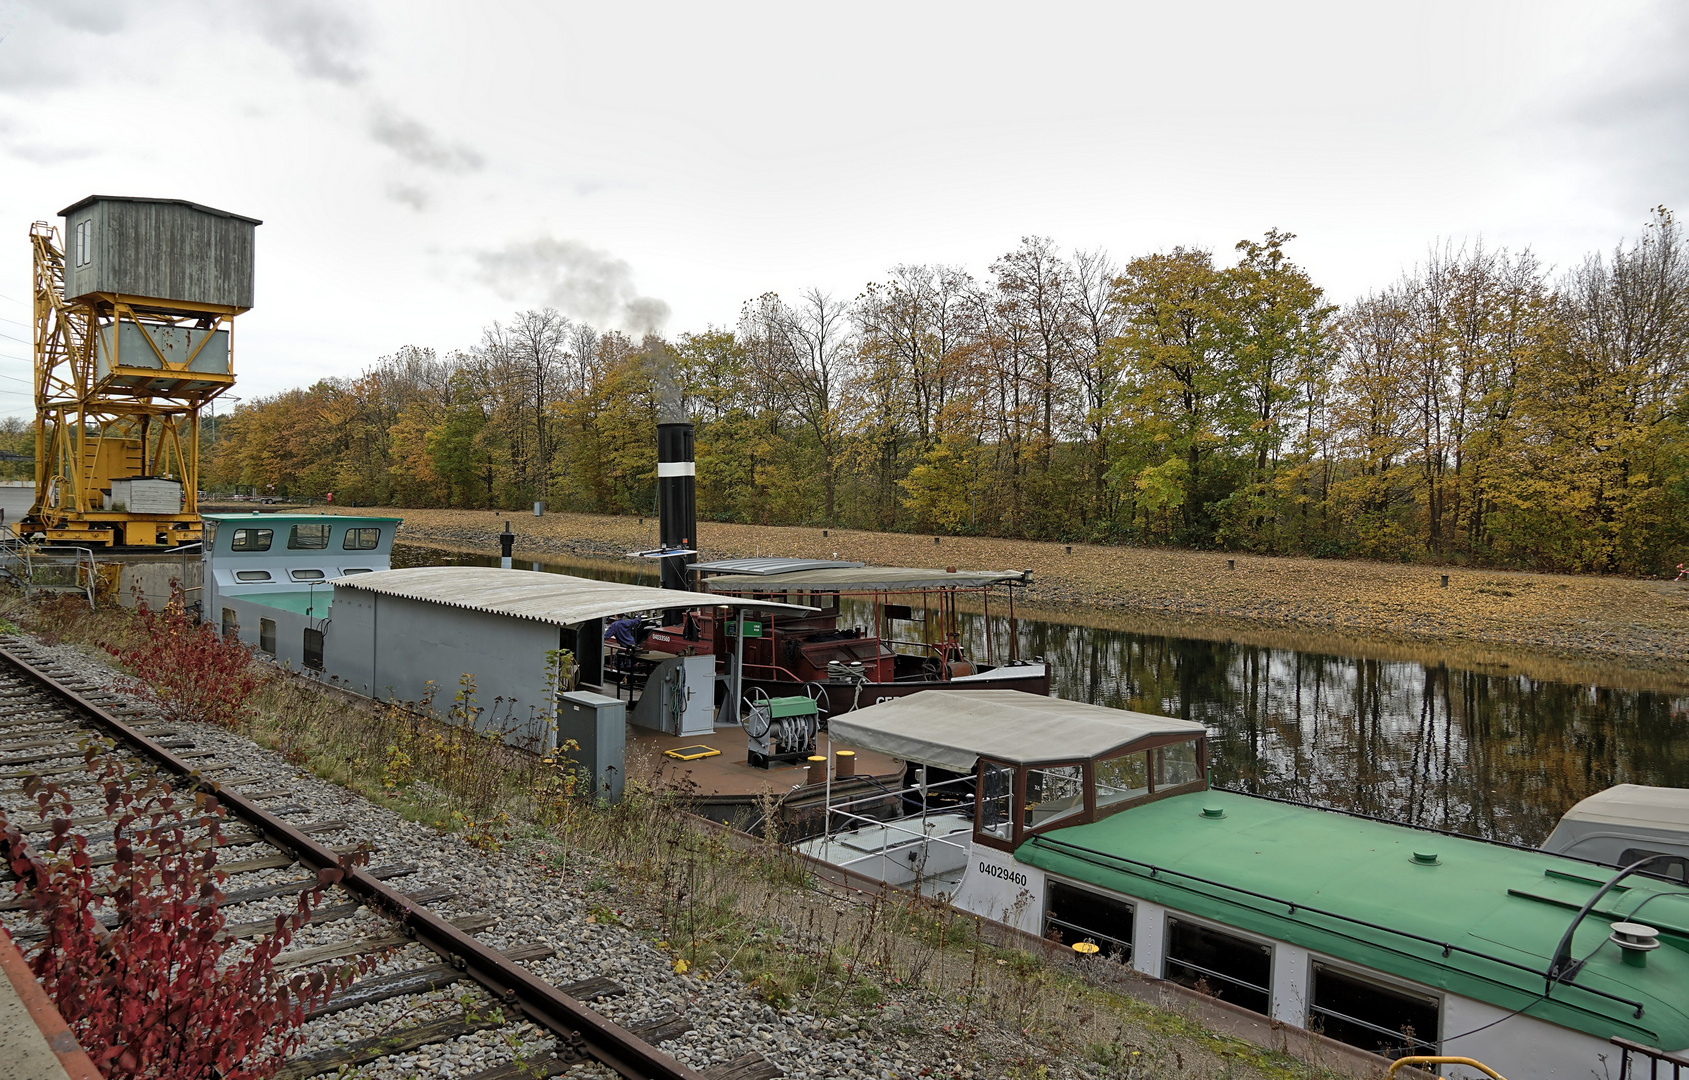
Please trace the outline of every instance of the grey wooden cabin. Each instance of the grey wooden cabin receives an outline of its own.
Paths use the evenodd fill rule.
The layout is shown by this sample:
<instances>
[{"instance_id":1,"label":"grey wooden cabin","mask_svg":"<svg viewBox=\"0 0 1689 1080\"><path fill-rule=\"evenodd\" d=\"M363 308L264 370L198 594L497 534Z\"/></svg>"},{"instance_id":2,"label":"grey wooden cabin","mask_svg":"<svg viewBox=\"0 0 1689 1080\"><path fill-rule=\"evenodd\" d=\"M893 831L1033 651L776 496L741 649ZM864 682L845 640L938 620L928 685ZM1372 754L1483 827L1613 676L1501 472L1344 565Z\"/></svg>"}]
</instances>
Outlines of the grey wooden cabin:
<instances>
[{"instance_id":1,"label":"grey wooden cabin","mask_svg":"<svg viewBox=\"0 0 1689 1080\"><path fill-rule=\"evenodd\" d=\"M60 211L64 219L66 299L79 299L102 293L145 298L166 307L172 303L210 306L246 310L253 306L255 228L261 221L183 200L96 195L88 197Z\"/></svg>"}]
</instances>

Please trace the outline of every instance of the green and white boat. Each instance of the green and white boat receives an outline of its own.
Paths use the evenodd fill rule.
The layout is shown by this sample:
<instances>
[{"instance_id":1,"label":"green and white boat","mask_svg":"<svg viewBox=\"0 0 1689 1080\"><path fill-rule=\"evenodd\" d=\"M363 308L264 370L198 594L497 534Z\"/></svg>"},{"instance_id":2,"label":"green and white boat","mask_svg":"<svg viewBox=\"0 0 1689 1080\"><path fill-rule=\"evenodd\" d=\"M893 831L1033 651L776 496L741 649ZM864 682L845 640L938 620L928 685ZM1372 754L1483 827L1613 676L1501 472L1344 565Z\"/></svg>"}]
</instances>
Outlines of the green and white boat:
<instances>
[{"instance_id":1,"label":"green and white boat","mask_svg":"<svg viewBox=\"0 0 1689 1080\"><path fill-rule=\"evenodd\" d=\"M1278 1022L1392 1058L1437 1053L1475 1058L1509 1078L1617 1077L1623 1040L1669 1053L1689 1051L1689 791L1620 787L1571 811L1550 843L1605 852L1602 862L1208 788L1206 730L1201 724L1006 691L932 690L832 718L831 739L909 761L914 784L896 797L830 802L826 832L801 847L817 858L1069 945L1088 942L1147 976L1183 984ZM1454 1066L1448 1077L1480 1075Z\"/></svg>"}]
</instances>

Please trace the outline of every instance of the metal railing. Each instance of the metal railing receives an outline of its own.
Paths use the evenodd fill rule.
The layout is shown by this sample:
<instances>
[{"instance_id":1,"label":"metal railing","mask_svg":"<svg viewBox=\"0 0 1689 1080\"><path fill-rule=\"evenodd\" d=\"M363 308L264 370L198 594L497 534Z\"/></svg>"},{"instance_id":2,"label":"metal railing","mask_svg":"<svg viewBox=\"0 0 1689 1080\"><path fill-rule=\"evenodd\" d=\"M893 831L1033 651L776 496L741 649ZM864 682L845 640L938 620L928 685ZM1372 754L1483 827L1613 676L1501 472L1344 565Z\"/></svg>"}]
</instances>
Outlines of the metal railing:
<instances>
[{"instance_id":1,"label":"metal railing","mask_svg":"<svg viewBox=\"0 0 1689 1080\"><path fill-rule=\"evenodd\" d=\"M1642 1073L1638 1070L1632 1071L1633 1055L1639 1064L1645 1058L1649 1066L1647 1075L1650 1080L1661 1080L1661 1064L1670 1065L1672 1080L1680 1080L1684 1068L1689 1066L1689 1052L1669 1052L1619 1037L1612 1037L1610 1042L1621 1049L1621 1062L1617 1080L1640 1080Z\"/></svg>"},{"instance_id":2,"label":"metal railing","mask_svg":"<svg viewBox=\"0 0 1689 1080\"><path fill-rule=\"evenodd\" d=\"M885 858L894 848L890 835L895 831L910 840L952 847L966 854L972 842L962 843L942 837L936 837L927 832L928 815L926 795L938 788L971 782L973 776L963 776L933 784L922 784L900 789L885 789L874 795L853 797L836 806L829 801L826 808L826 821L823 832L823 858L837 866L848 868L855 864ZM836 861L830 857L834 831L832 823L835 817L881 829L881 846L879 852L869 852L844 861ZM909 795L920 797L922 810L919 816L909 815L887 821L852 812L844 808L865 801L878 801L894 796L901 802ZM919 820L919 832L900 823ZM894 847L903 848L906 842L900 840Z\"/></svg>"},{"instance_id":3,"label":"metal railing","mask_svg":"<svg viewBox=\"0 0 1689 1080\"><path fill-rule=\"evenodd\" d=\"M10 525L0 526L0 573L27 592L44 591L81 593L87 600L91 609L95 609L98 581L98 569L92 548L70 545L44 545L27 542L18 535Z\"/></svg>"}]
</instances>

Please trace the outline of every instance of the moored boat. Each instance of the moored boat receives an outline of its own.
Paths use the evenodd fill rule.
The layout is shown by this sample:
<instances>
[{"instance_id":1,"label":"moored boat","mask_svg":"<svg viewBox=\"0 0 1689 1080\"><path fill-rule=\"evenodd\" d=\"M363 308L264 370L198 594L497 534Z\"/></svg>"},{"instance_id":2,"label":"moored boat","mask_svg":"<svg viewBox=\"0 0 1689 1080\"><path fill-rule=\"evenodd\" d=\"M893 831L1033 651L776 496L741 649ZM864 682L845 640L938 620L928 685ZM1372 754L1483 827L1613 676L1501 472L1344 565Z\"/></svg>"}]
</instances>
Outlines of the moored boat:
<instances>
[{"instance_id":1,"label":"moored boat","mask_svg":"<svg viewBox=\"0 0 1689 1080\"><path fill-rule=\"evenodd\" d=\"M916 782L902 794L903 817L883 821L858 798L830 805L826 833L801 845L808 854L1068 945L1094 946L1149 977L1177 982L1275 1021L1389 1057L1434 1053L1472 1057L1510 1078L1612 1076L1622 1053L1614 1039L1677 1053L1689 1047L1689 893L1682 880L1685 833L1671 824L1689 805L1689 791L1630 801L1620 815L1634 828L1638 804L1672 807L1618 849L1634 859L1626 867L1208 788L1203 725L1054 699L943 688L834 718L833 740L907 760ZM1476 1077L1470 1069L1449 1067L1443 1076Z\"/></svg>"},{"instance_id":2,"label":"moored boat","mask_svg":"<svg viewBox=\"0 0 1689 1080\"><path fill-rule=\"evenodd\" d=\"M1014 591L1030 584L1030 571L975 571L866 566L852 561L756 558L697 563L689 568L701 575L699 590L725 596L787 599L819 609L801 617L776 617L756 624L743 640L744 696L754 700L800 695L818 699L824 715L833 715L942 686L1016 690L1047 696L1051 684L1044 660L1019 658L1012 625L1003 657L971 655L962 644L957 614L957 598L975 598L988 612L993 593L1012 615ZM646 637L642 647L650 651L716 655L723 670L740 648L736 624L705 618L657 628ZM841 599L861 600L858 614L846 614Z\"/></svg>"}]
</instances>

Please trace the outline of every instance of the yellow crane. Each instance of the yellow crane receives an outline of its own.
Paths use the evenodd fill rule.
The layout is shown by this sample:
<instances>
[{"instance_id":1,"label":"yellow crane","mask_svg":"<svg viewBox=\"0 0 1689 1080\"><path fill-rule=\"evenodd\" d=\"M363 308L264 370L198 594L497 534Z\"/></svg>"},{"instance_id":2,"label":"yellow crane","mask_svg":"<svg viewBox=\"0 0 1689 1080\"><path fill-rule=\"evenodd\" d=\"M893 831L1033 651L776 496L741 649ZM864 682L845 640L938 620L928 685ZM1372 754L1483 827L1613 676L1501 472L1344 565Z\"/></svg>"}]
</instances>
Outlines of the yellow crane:
<instances>
[{"instance_id":1,"label":"yellow crane","mask_svg":"<svg viewBox=\"0 0 1689 1080\"><path fill-rule=\"evenodd\" d=\"M48 221L32 225L36 499L19 532L51 542L104 547L168 547L201 538L198 496L199 410L233 384L233 319L252 305L253 235L258 221L180 200L92 196L64 209L66 243Z\"/></svg>"}]
</instances>

